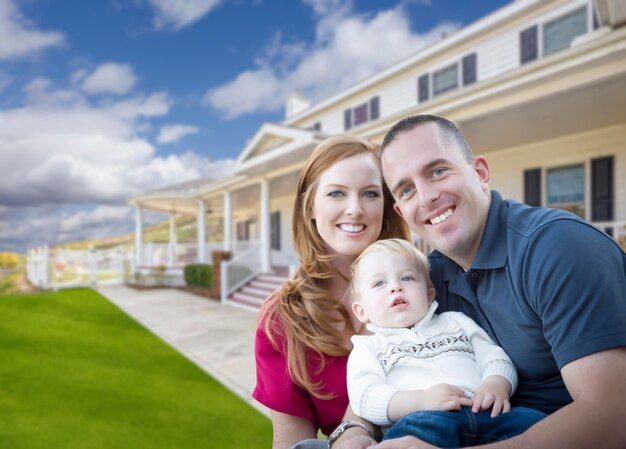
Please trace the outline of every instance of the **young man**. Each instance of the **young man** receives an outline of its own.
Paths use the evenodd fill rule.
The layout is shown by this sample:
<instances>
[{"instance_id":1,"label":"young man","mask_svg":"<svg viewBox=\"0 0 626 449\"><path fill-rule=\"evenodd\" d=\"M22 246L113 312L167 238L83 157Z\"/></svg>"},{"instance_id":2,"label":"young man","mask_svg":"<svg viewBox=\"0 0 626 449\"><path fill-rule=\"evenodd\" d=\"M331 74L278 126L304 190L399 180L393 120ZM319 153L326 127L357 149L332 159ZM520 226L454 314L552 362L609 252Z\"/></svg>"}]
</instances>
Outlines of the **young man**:
<instances>
[{"instance_id":1,"label":"young man","mask_svg":"<svg viewBox=\"0 0 626 449\"><path fill-rule=\"evenodd\" d=\"M519 384L511 405L535 408L552 414L516 438L492 444L489 448L510 448L527 447L539 449L600 447L622 449L626 447L626 428L623 424L626 408L626 255L612 239L574 215L554 209L532 208L514 201L504 201L498 192L489 190L489 169L486 159L473 154L462 134L452 122L436 116L415 116L399 121L385 136L382 147L382 160L384 177L396 200L395 209L418 235L436 249L430 257L433 278L441 311L461 311L472 318L508 353L518 370ZM411 437L382 442L377 449L433 447Z\"/></svg>"}]
</instances>

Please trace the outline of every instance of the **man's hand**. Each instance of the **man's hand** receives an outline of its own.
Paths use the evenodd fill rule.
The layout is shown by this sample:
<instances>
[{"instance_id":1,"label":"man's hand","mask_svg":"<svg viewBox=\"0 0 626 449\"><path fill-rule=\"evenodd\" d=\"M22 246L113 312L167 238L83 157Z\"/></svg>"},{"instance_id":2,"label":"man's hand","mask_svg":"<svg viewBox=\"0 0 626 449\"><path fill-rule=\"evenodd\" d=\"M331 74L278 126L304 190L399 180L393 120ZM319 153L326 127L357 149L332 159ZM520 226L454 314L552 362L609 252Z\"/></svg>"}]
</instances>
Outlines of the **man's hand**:
<instances>
[{"instance_id":1,"label":"man's hand","mask_svg":"<svg viewBox=\"0 0 626 449\"><path fill-rule=\"evenodd\" d=\"M460 410L462 406L472 406L474 402L470 399L464 397L464 391L460 388L447 384L439 384L423 391L423 399L420 405L420 410L432 410L443 411Z\"/></svg>"},{"instance_id":2,"label":"man's hand","mask_svg":"<svg viewBox=\"0 0 626 449\"><path fill-rule=\"evenodd\" d=\"M414 437L410 436L405 437L392 439L384 441L378 444L373 446L370 445L368 449L439 449Z\"/></svg>"},{"instance_id":3,"label":"man's hand","mask_svg":"<svg viewBox=\"0 0 626 449\"><path fill-rule=\"evenodd\" d=\"M510 383L505 377L497 375L492 375L487 377L476 391L474 395L472 410L474 413L492 408L491 418L497 416L501 413L505 413L509 412L511 407L509 400L512 387Z\"/></svg>"}]
</instances>

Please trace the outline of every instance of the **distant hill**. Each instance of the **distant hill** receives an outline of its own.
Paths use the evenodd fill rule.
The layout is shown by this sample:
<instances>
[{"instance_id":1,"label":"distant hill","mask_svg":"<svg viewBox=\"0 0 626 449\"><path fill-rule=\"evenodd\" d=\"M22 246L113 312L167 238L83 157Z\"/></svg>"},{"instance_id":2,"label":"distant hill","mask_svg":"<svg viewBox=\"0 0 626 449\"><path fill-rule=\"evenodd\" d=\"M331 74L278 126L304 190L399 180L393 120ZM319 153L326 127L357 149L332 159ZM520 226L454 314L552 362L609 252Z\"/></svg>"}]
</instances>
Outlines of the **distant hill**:
<instances>
[{"instance_id":1,"label":"distant hill","mask_svg":"<svg viewBox=\"0 0 626 449\"><path fill-rule=\"evenodd\" d=\"M98 239L70 242L53 246L56 248L65 249L88 249L92 247L98 249L103 249L120 246L129 246L134 244L135 233L129 233L123 235ZM196 242L196 234L195 217L183 217L176 220L177 234L177 242ZM143 231L144 242L169 242L169 219L162 222L145 228Z\"/></svg>"}]
</instances>

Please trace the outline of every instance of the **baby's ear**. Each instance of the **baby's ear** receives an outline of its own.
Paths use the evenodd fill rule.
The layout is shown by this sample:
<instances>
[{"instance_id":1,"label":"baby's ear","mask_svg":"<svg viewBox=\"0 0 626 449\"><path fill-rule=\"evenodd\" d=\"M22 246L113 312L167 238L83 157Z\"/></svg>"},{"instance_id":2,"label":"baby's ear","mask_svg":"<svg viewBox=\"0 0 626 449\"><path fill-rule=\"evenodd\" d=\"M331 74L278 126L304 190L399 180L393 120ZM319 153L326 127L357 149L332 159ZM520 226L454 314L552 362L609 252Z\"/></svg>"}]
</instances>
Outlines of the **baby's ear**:
<instances>
[{"instance_id":1,"label":"baby's ear","mask_svg":"<svg viewBox=\"0 0 626 449\"><path fill-rule=\"evenodd\" d=\"M428 289L428 292L429 302L432 303L436 296L436 290L432 287Z\"/></svg>"},{"instance_id":2,"label":"baby's ear","mask_svg":"<svg viewBox=\"0 0 626 449\"><path fill-rule=\"evenodd\" d=\"M355 315L360 322L366 324L369 322L369 321L365 315L365 312L363 306L357 301L356 301L352 303L352 310Z\"/></svg>"}]
</instances>

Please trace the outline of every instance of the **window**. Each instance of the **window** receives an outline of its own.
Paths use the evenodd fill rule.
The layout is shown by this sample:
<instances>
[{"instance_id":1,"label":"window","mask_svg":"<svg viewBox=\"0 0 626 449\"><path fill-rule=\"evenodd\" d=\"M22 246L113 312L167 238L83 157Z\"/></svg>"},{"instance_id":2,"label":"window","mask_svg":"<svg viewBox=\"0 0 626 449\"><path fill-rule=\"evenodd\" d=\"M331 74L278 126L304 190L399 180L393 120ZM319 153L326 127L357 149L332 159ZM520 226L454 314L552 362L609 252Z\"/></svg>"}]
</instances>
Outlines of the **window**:
<instances>
[{"instance_id":1,"label":"window","mask_svg":"<svg viewBox=\"0 0 626 449\"><path fill-rule=\"evenodd\" d=\"M430 95L429 94L429 74L423 74L418 79L418 100L420 103L428 100Z\"/></svg>"},{"instance_id":2,"label":"window","mask_svg":"<svg viewBox=\"0 0 626 449\"><path fill-rule=\"evenodd\" d=\"M462 60L463 80L463 86L465 86L476 82L477 78L477 57L476 53L473 53L464 57Z\"/></svg>"},{"instance_id":3,"label":"window","mask_svg":"<svg viewBox=\"0 0 626 449\"><path fill-rule=\"evenodd\" d=\"M577 37L587 32L587 8L584 7L565 15L545 24L543 28L543 56L548 55L562 49L569 47L572 41Z\"/></svg>"},{"instance_id":4,"label":"window","mask_svg":"<svg viewBox=\"0 0 626 449\"><path fill-rule=\"evenodd\" d=\"M368 105L369 104L365 103L354 108L354 124L355 126L359 125L368 121Z\"/></svg>"},{"instance_id":5,"label":"window","mask_svg":"<svg viewBox=\"0 0 626 449\"><path fill-rule=\"evenodd\" d=\"M276 250L280 251L281 247L280 236L280 211L277 211L270 214L270 246L272 250Z\"/></svg>"},{"instance_id":6,"label":"window","mask_svg":"<svg viewBox=\"0 0 626 449\"><path fill-rule=\"evenodd\" d=\"M236 237L237 241L249 241L250 231L250 221L246 221L242 222L237 222L236 225Z\"/></svg>"},{"instance_id":7,"label":"window","mask_svg":"<svg viewBox=\"0 0 626 449\"><path fill-rule=\"evenodd\" d=\"M373 97L370 101L370 120L375 120L379 118L380 116L380 96L375 96L377 97Z\"/></svg>"},{"instance_id":8,"label":"window","mask_svg":"<svg viewBox=\"0 0 626 449\"><path fill-rule=\"evenodd\" d=\"M547 170L547 205L551 207L556 207L568 210L584 218L585 214L584 205L584 164L571 166Z\"/></svg>"},{"instance_id":9,"label":"window","mask_svg":"<svg viewBox=\"0 0 626 449\"><path fill-rule=\"evenodd\" d=\"M534 26L525 30L520 33L520 63L523 64L530 62L538 58L538 26Z\"/></svg>"},{"instance_id":10,"label":"window","mask_svg":"<svg viewBox=\"0 0 626 449\"><path fill-rule=\"evenodd\" d=\"M458 87L458 64L453 65L438 71L433 74L433 94L436 95L449 91Z\"/></svg>"}]
</instances>

